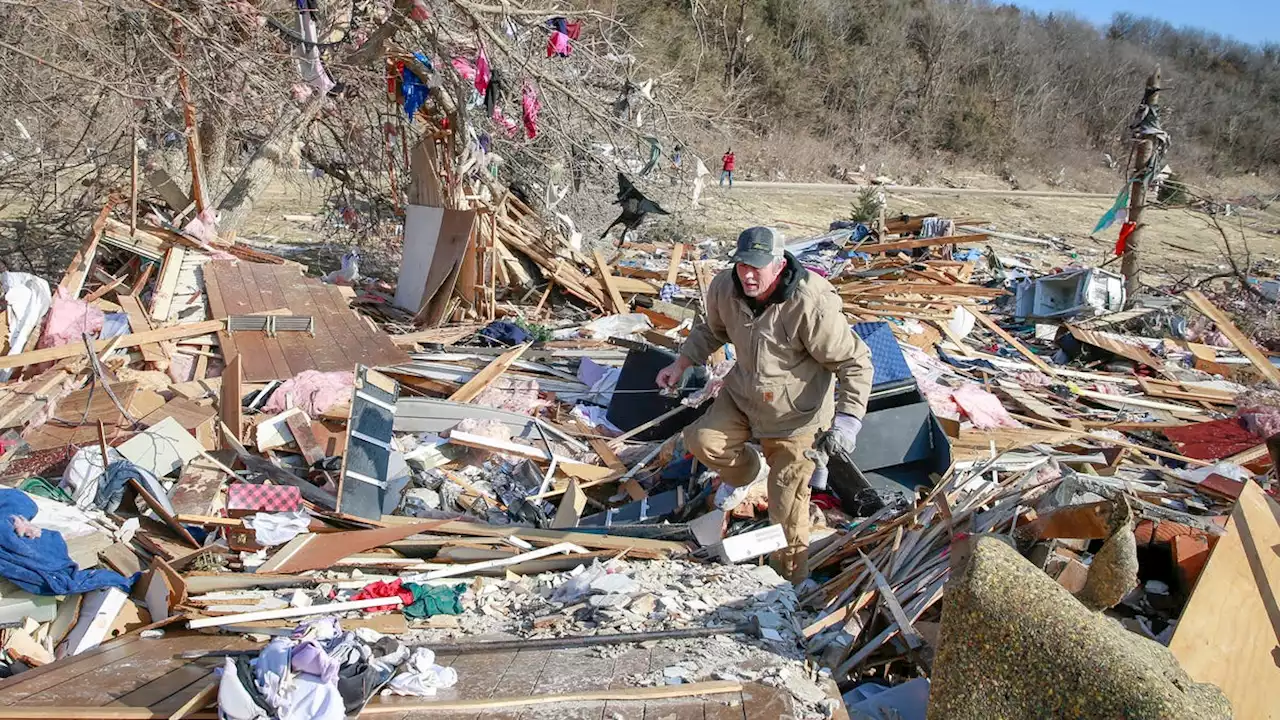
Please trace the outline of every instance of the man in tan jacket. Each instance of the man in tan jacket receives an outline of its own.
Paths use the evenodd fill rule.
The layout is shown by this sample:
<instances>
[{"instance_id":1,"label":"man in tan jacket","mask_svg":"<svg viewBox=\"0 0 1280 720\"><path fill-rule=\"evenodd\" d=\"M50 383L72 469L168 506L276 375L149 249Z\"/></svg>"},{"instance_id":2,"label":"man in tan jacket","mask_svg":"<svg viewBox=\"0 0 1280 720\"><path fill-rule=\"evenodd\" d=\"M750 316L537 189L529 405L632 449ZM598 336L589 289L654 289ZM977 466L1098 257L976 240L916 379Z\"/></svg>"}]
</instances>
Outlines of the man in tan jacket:
<instances>
[{"instance_id":1,"label":"man in tan jacket","mask_svg":"<svg viewBox=\"0 0 1280 720\"><path fill-rule=\"evenodd\" d=\"M810 483L815 464L806 455L819 431L832 428L832 441L847 452L853 452L874 375L869 349L849 327L837 292L827 280L805 269L794 256L784 251L782 235L769 227L751 227L739 235L733 268L719 273L708 287L703 321L693 328L676 361L658 374L659 386L674 387L688 368L706 363L708 356L725 343L733 343L737 361L708 413L685 430L686 447L704 464L719 473L721 484L715 500L721 509L730 509L741 501L750 485L767 477L770 521L782 525L788 546L774 557L775 566L797 585L807 577ZM746 443L755 437L763 453Z\"/></svg>"}]
</instances>

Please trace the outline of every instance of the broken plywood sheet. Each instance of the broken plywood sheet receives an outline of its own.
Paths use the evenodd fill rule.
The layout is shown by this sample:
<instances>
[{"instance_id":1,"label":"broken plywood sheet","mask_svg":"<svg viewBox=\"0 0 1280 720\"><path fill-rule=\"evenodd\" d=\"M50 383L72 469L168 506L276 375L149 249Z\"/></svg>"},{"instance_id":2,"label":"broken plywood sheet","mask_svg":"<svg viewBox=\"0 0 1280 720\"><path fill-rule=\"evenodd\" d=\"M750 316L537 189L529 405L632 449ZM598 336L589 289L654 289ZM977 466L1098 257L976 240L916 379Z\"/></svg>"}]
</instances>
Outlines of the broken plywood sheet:
<instances>
[{"instance_id":1,"label":"broken plywood sheet","mask_svg":"<svg viewBox=\"0 0 1280 720\"><path fill-rule=\"evenodd\" d=\"M80 446L97 442L97 421L102 420L108 439L129 428L129 424L102 386L92 386L69 394L57 403L52 418L40 427L28 430L24 436L32 450L42 450L71 445ZM163 398L153 391L143 389L135 382L123 382L110 385L112 391L126 410L136 419L146 416L164 404Z\"/></svg>"},{"instance_id":2,"label":"broken plywood sheet","mask_svg":"<svg viewBox=\"0 0 1280 720\"><path fill-rule=\"evenodd\" d=\"M170 494L170 500L175 515L211 515L220 492L229 479L226 473L209 460L202 456L193 459L184 469L179 479L175 484Z\"/></svg>"},{"instance_id":3,"label":"broken plywood sheet","mask_svg":"<svg viewBox=\"0 0 1280 720\"><path fill-rule=\"evenodd\" d=\"M200 443L172 417L168 417L144 431L137 434L117 448L123 456L134 464L149 470L159 478L181 468L194 459L202 455L204 450Z\"/></svg>"},{"instance_id":4,"label":"broken plywood sheet","mask_svg":"<svg viewBox=\"0 0 1280 720\"><path fill-rule=\"evenodd\" d=\"M177 397L141 419L141 424L145 427L149 428L168 418L172 418L183 428L196 437L206 449L215 449L210 446L216 439L213 421L217 413L213 406L202 404L186 397Z\"/></svg>"},{"instance_id":5,"label":"broken plywood sheet","mask_svg":"<svg viewBox=\"0 0 1280 720\"><path fill-rule=\"evenodd\" d=\"M309 533L297 536L274 554L257 572L262 573L296 573L329 567L346 557L418 534L430 532L448 521L429 522L367 530L317 534Z\"/></svg>"},{"instance_id":6,"label":"broken plywood sheet","mask_svg":"<svg viewBox=\"0 0 1280 720\"><path fill-rule=\"evenodd\" d=\"M1280 718L1280 708L1271 691L1280 681L1280 666L1275 662L1280 614L1276 600L1280 585L1280 507L1251 482L1246 484L1227 524L1225 536L1220 537L1179 620L1169 648L1192 679L1217 685L1230 701L1236 718Z\"/></svg>"},{"instance_id":7,"label":"broken plywood sheet","mask_svg":"<svg viewBox=\"0 0 1280 720\"><path fill-rule=\"evenodd\" d=\"M376 330L348 307L346 300L336 287L302 275L296 267L234 261L213 260L202 268L211 317L216 318L267 312L287 308L295 314L312 316L315 320L314 335L287 331L270 338L263 332L218 333L225 362L241 357L243 381L249 383L291 378L306 370L350 372L356 365L381 366L407 363L410 357L395 345L387 334Z\"/></svg>"}]
</instances>

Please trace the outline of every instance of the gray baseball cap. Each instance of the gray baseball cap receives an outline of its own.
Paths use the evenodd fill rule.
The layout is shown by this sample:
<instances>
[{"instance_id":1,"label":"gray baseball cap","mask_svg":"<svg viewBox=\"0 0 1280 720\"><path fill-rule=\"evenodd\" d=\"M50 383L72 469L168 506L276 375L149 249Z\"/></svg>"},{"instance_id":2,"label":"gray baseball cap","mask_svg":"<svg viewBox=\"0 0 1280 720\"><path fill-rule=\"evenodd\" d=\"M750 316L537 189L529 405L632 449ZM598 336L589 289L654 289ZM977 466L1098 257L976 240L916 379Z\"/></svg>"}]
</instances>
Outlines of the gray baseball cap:
<instances>
[{"instance_id":1,"label":"gray baseball cap","mask_svg":"<svg viewBox=\"0 0 1280 720\"><path fill-rule=\"evenodd\" d=\"M734 263L744 263L758 268L766 266L784 257L784 238L782 234L773 228L759 226L746 229L738 236L736 250L731 259Z\"/></svg>"}]
</instances>

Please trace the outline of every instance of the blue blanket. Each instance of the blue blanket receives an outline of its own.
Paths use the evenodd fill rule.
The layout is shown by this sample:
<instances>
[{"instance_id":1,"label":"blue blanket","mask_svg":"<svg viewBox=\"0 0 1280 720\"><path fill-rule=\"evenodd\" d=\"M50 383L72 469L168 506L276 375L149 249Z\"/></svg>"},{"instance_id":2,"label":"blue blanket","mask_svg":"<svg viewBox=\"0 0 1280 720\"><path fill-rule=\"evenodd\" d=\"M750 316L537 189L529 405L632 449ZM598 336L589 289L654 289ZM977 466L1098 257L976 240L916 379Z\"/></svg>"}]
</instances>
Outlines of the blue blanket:
<instances>
[{"instance_id":1,"label":"blue blanket","mask_svg":"<svg viewBox=\"0 0 1280 720\"><path fill-rule=\"evenodd\" d=\"M69 558L67 546L60 532L44 529L38 538L23 538L16 533L12 518L17 515L29 521L36 515L37 507L34 501L23 492L9 488L0 488L0 575L26 591L39 595L57 595L76 594L107 587L116 587L128 593L138 575L127 578L113 571L101 569L82 570Z\"/></svg>"}]
</instances>

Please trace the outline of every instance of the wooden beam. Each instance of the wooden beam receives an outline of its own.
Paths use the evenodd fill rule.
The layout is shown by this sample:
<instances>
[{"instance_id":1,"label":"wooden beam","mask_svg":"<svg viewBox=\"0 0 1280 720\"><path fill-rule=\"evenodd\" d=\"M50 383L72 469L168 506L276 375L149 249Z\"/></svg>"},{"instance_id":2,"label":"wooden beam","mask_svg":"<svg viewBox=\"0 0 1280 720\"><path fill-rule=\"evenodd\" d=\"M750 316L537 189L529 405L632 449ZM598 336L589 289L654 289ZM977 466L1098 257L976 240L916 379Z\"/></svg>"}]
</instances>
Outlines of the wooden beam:
<instances>
[{"instance_id":1,"label":"wooden beam","mask_svg":"<svg viewBox=\"0 0 1280 720\"><path fill-rule=\"evenodd\" d=\"M982 324L1006 342L1044 373L1051 375L1056 375L1056 371L1025 346L997 324L994 320L975 308L970 307L966 309Z\"/></svg>"},{"instance_id":2,"label":"wooden beam","mask_svg":"<svg viewBox=\"0 0 1280 720\"><path fill-rule=\"evenodd\" d=\"M679 267L685 250L685 245L681 243L676 243L673 247L666 278L666 284L671 285L677 284L678 280Z\"/></svg>"},{"instance_id":3,"label":"wooden beam","mask_svg":"<svg viewBox=\"0 0 1280 720\"><path fill-rule=\"evenodd\" d=\"M387 605L400 605L404 602L399 596L383 598L374 598L294 608L288 608L195 619L188 621L188 629L196 629L229 625L261 620L273 620L319 614L326 614L343 612Z\"/></svg>"},{"instance_id":4,"label":"wooden beam","mask_svg":"<svg viewBox=\"0 0 1280 720\"><path fill-rule=\"evenodd\" d=\"M434 529L435 534L497 538L516 537L537 544L550 544L569 542L586 548L616 551L629 550L633 555L640 554L648 557L684 554L689 549L684 543L614 535L512 526L500 526L483 523L456 520L443 522ZM405 524L421 521L417 518L384 515L380 521L385 524Z\"/></svg>"},{"instance_id":5,"label":"wooden beam","mask_svg":"<svg viewBox=\"0 0 1280 720\"><path fill-rule=\"evenodd\" d=\"M1183 298L1191 302L1195 308L1214 322L1218 328L1264 377L1272 383L1280 384L1280 369L1273 365L1265 354L1246 336L1238 328L1226 315L1206 297L1197 290L1188 290L1183 293Z\"/></svg>"},{"instance_id":6,"label":"wooden beam","mask_svg":"<svg viewBox=\"0 0 1280 720\"><path fill-rule=\"evenodd\" d=\"M1205 461L1151 448L1130 442L1097 435L1090 432L1064 427L1029 417L1010 413L1012 417L1023 422L1039 427L1070 434L1081 439L1088 439L1098 443L1110 444L1131 449L1146 454L1180 461L1200 467L1212 466L1212 462Z\"/></svg>"},{"instance_id":7,"label":"wooden beam","mask_svg":"<svg viewBox=\"0 0 1280 720\"><path fill-rule=\"evenodd\" d=\"M628 312L628 308L621 295L612 275L608 264L600 251L596 248L593 252L595 263L615 313L624 314Z\"/></svg>"},{"instance_id":8,"label":"wooden beam","mask_svg":"<svg viewBox=\"0 0 1280 720\"><path fill-rule=\"evenodd\" d=\"M122 294L117 296L117 301L128 317L131 331L142 332L149 331L154 329L149 318L135 295L131 294ZM139 346L144 362L154 363L162 369L167 369L170 359L163 345L156 343L149 343ZM153 267L149 262L147 268Z\"/></svg>"},{"instance_id":9,"label":"wooden beam","mask_svg":"<svg viewBox=\"0 0 1280 720\"><path fill-rule=\"evenodd\" d=\"M101 353L111 347L122 348L130 348L152 343L198 336L221 330L224 325L222 320L211 320L200 322L173 326L96 341L94 345L95 352ZM66 345L36 350L15 355L0 357L0 369L15 368L74 357L84 354L85 350L83 343L75 342Z\"/></svg>"},{"instance_id":10,"label":"wooden beam","mask_svg":"<svg viewBox=\"0 0 1280 720\"><path fill-rule=\"evenodd\" d=\"M1273 549L1280 544L1280 508L1254 482L1246 482L1226 525L1226 533L1219 537L1180 617L1168 648L1193 681L1217 684L1229 701L1236 718L1276 718L1277 714L1273 689L1280 680L1280 668L1274 660L1277 621L1276 588L1280 586L1280 557Z\"/></svg>"},{"instance_id":11,"label":"wooden beam","mask_svg":"<svg viewBox=\"0 0 1280 720\"><path fill-rule=\"evenodd\" d=\"M730 681L707 681L672 685L584 691L561 694L526 695L465 700L442 700L405 703L401 702L371 703L362 710L361 717L421 711L471 711L565 703L612 701L644 701L741 692L745 688L741 683Z\"/></svg>"},{"instance_id":12,"label":"wooden beam","mask_svg":"<svg viewBox=\"0 0 1280 720\"><path fill-rule=\"evenodd\" d=\"M989 237L985 234L971 234L929 238L863 245L856 249L860 252L874 254L951 244L959 244L985 241Z\"/></svg>"},{"instance_id":13,"label":"wooden beam","mask_svg":"<svg viewBox=\"0 0 1280 720\"><path fill-rule=\"evenodd\" d=\"M496 358L449 397L450 402L469 403L511 366L530 347L532 343L524 343Z\"/></svg>"},{"instance_id":14,"label":"wooden beam","mask_svg":"<svg viewBox=\"0 0 1280 720\"><path fill-rule=\"evenodd\" d=\"M167 252L153 291L150 316L154 321L162 323L168 320L174 297L180 277L181 268L186 252L183 248L175 245L170 247Z\"/></svg>"},{"instance_id":15,"label":"wooden beam","mask_svg":"<svg viewBox=\"0 0 1280 720\"><path fill-rule=\"evenodd\" d=\"M99 241L108 216L115 204L115 198L111 197L102 208L92 225L89 235L82 246L73 257L60 283L58 288L64 290L72 297L78 298L94 261Z\"/></svg>"}]
</instances>

